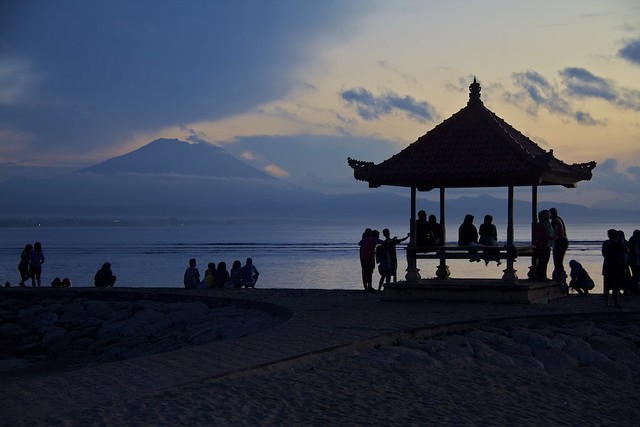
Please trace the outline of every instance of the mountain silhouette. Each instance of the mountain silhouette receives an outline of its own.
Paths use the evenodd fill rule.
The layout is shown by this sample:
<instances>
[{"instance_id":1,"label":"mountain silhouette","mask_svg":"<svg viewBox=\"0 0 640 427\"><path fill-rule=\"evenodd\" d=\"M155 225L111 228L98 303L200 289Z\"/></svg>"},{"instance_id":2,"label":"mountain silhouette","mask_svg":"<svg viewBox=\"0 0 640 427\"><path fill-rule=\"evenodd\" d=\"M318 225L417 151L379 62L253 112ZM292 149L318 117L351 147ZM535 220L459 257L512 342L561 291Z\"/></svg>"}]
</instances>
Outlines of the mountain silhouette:
<instances>
[{"instance_id":1,"label":"mountain silhouette","mask_svg":"<svg viewBox=\"0 0 640 427\"><path fill-rule=\"evenodd\" d=\"M268 174L252 167L238 159L221 148L205 142L191 143L175 139L157 139L140 148L126 154L109 159L95 165L82 169L82 173L88 172L105 175L113 175L121 173L154 174L174 174L190 176L260 179L269 180L276 179Z\"/></svg>"}]
</instances>

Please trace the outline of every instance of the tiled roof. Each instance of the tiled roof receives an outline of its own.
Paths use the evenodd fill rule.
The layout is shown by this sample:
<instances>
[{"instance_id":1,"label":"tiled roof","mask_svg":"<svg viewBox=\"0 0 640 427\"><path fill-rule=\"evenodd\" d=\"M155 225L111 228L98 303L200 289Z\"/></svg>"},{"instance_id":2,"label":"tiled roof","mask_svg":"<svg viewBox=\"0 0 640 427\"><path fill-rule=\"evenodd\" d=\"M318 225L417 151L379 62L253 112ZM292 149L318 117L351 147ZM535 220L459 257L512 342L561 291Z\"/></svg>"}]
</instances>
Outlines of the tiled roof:
<instances>
[{"instance_id":1,"label":"tiled roof","mask_svg":"<svg viewBox=\"0 0 640 427\"><path fill-rule=\"evenodd\" d=\"M595 162L569 165L555 158L551 149L548 153L484 106L480 100L480 85L473 81L468 105L400 152L379 164L349 159L349 164L354 170L355 179L369 182L370 188L383 185L404 186L416 185L419 190L426 191L438 187L452 188L514 186L531 185L557 185L574 186L578 181L591 179Z\"/></svg>"}]
</instances>

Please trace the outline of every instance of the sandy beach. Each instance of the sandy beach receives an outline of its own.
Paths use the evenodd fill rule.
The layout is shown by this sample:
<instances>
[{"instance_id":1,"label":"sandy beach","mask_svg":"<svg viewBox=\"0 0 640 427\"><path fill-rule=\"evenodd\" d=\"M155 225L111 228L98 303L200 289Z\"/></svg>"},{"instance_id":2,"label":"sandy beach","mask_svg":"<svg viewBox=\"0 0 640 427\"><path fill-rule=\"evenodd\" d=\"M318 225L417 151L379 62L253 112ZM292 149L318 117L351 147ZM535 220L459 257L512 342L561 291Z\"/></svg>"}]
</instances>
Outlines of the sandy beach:
<instances>
[{"instance_id":1,"label":"sandy beach","mask_svg":"<svg viewBox=\"0 0 640 427\"><path fill-rule=\"evenodd\" d=\"M582 297L573 295L545 304L529 305L426 301L404 302L382 301L378 292L258 289L250 290L119 289L115 290L77 289L67 290L4 289L0 294L2 354L0 360L0 411L4 425L371 425L636 425L640 415L636 399L640 392L640 297L621 298L623 309L605 308L601 294ZM37 343L24 332L50 334Z\"/></svg>"}]
</instances>

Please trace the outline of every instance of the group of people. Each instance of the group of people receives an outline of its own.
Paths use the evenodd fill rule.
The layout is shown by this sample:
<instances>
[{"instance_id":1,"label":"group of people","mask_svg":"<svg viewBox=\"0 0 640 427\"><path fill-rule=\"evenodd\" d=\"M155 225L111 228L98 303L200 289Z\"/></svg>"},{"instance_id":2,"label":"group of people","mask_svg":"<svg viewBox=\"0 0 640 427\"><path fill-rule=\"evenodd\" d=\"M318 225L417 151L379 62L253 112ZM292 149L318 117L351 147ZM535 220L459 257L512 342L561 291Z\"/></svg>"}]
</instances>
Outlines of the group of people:
<instances>
[{"instance_id":1,"label":"group of people","mask_svg":"<svg viewBox=\"0 0 640 427\"><path fill-rule=\"evenodd\" d=\"M197 267L197 262L195 258L189 259L189 265L184 274L184 288L254 288L258 279L259 273L257 269L253 264L253 260L249 256L243 266L239 260L234 261L230 270L227 270L226 262L222 261L216 265L214 262L209 262L203 278L201 280L199 271Z\"/></svg>"},{"instance_id":2,"label":"group of people","mask_svg":"<svg viewBox=\"0 0 640 427\"><path fill-rule=\"evenodd\" d=\"M366 291L374 291L373 282L373 274L377 263L380 276L377 289L381 290L383 283L397 282L397 255L396 246L410 237L409 233L405 238L391 237L389 229L385 228L383 231L384 240L380 239L380 231L368 228L362 233L362 238L359 243L360 258L362 273L362 283Z\"/></svg>"},{"instance_id":3,"label":"group of people","mask_svg":"<svg viewBox=\"0 0 640 427\"><path fill-rule=\"evenodd\" d=\"M636 229L629 240L627 241L623 230L609 229L607 232L608 239L602 244L603 266L602 270L603 280L603 290L606 307L609 305L609 295L611 294L614 306L619 308L618 298L621 291L626 294L639 294L640 266L640 230Z\"/></svg>"},{"instance_id":4,"label":"group of people","mask_svg":"<svg viewBox=\"0 0 640 427\"><path fill-rule=\"evenodd\" d=\"M19 286L24 287L27 280L31 279L32 287L41 287L41 280L42 264L44 263L45 259L42 249L42 246L40 242L36 242L32 245L30 244L26 244L20 255L20 260L18 266L20 277Z\"/></svg>"},{"instance_id":5,"label":"group of people","mask_svg":"<svg viewBox=\"0 0 640 427\"><path fill-rule=\"evenodd\" d=\"M556 208L541 210L538 214L538 222L534 225L533 242L535 246L532 267L529 273L529 278L547 282L551 281L547 274L548 264L553 250L553 257L554 269L552 274L552 278L558 281L565 282L567 276L563 264L565 255L568 248L568 241L566 227L564 221L559 216Z\"/></svg>"}]
</instances>

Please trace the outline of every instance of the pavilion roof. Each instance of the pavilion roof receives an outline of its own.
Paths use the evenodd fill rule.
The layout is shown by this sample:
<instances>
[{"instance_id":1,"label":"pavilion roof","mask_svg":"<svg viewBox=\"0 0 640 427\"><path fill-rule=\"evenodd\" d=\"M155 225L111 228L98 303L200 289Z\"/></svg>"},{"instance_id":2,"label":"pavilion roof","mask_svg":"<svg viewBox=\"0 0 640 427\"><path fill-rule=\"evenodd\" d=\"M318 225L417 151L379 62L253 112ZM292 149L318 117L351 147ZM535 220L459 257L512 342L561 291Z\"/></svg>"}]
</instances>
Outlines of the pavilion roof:
<instances>
[{"instance_id":1,"label":"pavilion roof","mask_svg":"<svg viewBox=\"0 0 640 427\"><path fill-rule=\"evenodd\" d=\"M466 106L398 153L378 164L348 158L348 163L354 170L354 178L368 182L370 187L385 185L409 187L415 185L418 190L425 191L440 187L451 188L522 186L541 185L562 185L573 188L578 181L591 179L596 162L569 165L554 157L553 150L546 151L484 106L480 98L480 85L474 80L470 87L470 98Z\"/></svg>"}]
</instances>

